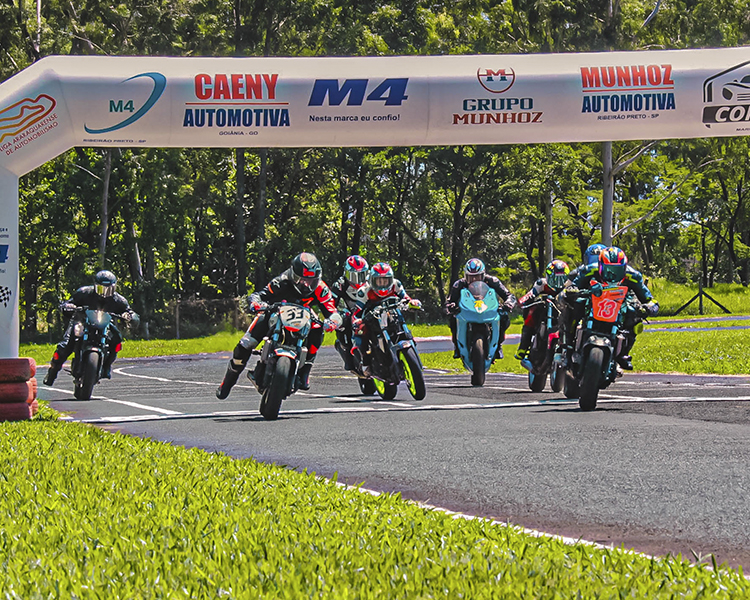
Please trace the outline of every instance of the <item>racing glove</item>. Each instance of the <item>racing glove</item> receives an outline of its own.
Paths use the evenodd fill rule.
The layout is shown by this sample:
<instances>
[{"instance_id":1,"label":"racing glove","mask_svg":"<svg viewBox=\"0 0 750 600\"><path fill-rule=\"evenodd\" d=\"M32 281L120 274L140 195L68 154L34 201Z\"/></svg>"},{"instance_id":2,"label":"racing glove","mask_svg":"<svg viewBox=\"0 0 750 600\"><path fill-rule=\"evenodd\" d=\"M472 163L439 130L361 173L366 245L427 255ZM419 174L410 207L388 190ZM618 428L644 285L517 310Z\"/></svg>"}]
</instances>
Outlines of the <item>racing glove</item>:
<instances>
[{"instance_id":1,"label":"racing glove","mask_svg":"<svg viewBox=\"0 0 750 600\"><path fill-rule=\"evenodd\" d=\"M343 321L342 316L338 313L333 313L330 317L324 320L323 328L325 332L331 332L337 329L342 325Z\"/></svg>"},{"instance_id":2,"label":"racing glove","mask_svg":"<svg viewBox=\"0 0 750 600\"><path fill-rule=\"evenodd\" d=\"M459 311L457 304L452 302L450 302L445 305L445 313L449 315L454 315L458 313Z\"/></svg>"},{"instance_id":3,"label":"racing glove","mask_svg":"<svg viewBox=\"0 0 750 600\"><path fill-rule=\"evenodd\" d=\"M653 317L657 315L659 310L659 306L658 302L651 301L641 307L645 310L647 316Z\"/></svg>"},{"instance_id":4,"label":"racing glove","mask_svg":"<svg viewBox=\"0 0 750 600\"><path fill-rule=\"evenodd\" d=\"M411 299L408 304L408 308L415 310L418 310L422 308L422 304L420 300L416 299Z\"/></svg>"},{"instance_id":5,"label":"racing glove","mask_svg":"<svg viewBox=\"0 0 750 600\"><path fill-rule=\"evenodd\" d=\"M603 288L602 284L597 282L598 283L592 283L590 286L591 293L596 296L601 296L603 292Z\"/></svg>"}]
</instances>

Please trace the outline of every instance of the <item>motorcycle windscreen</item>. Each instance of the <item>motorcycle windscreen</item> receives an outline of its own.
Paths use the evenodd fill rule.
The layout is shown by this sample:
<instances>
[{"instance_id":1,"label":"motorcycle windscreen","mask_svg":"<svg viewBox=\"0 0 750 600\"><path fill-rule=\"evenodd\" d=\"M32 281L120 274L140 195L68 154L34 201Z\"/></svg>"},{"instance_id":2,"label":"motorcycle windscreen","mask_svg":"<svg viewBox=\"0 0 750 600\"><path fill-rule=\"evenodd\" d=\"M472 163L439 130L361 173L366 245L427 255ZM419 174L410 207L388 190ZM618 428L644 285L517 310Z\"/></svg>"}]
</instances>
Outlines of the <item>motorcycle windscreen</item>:
<instances>
[{"instance_id":1,"label":"motorcycle windscreen","mask_svg":"<svg viewBox=\"0 0 750 600\"><path fill-rule=\"evenodd\" d=\"M620 309L628 293L628 288L625 286L604 287L602 294L599 296L592 295L592 315L595 320L611 323L616 321L618 317Z\"/></svg>"}]
</instances>

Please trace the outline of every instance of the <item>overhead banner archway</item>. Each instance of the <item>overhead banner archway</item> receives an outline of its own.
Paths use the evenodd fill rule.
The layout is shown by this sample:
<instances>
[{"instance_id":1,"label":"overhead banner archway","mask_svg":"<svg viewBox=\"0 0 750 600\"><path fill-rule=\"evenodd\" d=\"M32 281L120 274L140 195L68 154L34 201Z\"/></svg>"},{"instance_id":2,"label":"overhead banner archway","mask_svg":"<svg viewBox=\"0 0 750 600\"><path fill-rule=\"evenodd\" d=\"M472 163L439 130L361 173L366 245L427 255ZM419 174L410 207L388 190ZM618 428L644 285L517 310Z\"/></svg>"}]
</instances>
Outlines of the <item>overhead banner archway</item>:
<instances>
[{"instance_id":1,"label":"overhead banner archway","mask_svg":"<svg viewBox=\"0 0 750 600\"><path fill-rule=\"evenodd\" d=\"M56 56L45 58L0 85L0 357L17 357L19 337L18 300L18 177L73 147L312 147L501 144L687 138L746 135L750 128L750 48L540 55L506 55L318 58L197 58Z\"/></svg>"}]
</instances>

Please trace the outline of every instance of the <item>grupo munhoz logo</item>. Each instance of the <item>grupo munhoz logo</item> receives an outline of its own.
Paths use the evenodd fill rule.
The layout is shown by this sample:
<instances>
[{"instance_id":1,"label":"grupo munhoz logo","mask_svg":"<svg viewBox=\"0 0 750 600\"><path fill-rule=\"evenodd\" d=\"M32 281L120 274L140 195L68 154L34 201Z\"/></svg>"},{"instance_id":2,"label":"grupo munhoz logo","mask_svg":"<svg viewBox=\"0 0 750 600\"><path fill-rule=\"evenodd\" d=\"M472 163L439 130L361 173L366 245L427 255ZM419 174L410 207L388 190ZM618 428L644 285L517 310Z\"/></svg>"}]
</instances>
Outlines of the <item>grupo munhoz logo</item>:
<instances>
[{"instance_id":1,"label":"grupo munhoz logo","mask_svg":"<svg viewBox=\"0 0 750 600\"><path fill-rule=\"evenodd\" d=\"M498 68L478 68L476 74L477 80L481 88L475 86L477 93L475 97L462 99L461 112L452 114L452 125L507 125L541 123L543 112L534 109L534 101L532 97L511 96L506 94L516 82L516 73L511 67L500 67Z\"/></svg>"},{"instance_id":2,"label":"grupo munhoz logo","mask_svg":"<svg viewBox=\"0 0 750 600\"><path fill-rule=\"evenodd\" d=\"M744 129L750 127L750 61L746 61L718 73L706 79L703 85L703 97L704 105L702 115L702 122L709 128L714 124L726 124L735 125L739 129Z\"/></svg>"}]
</instances>

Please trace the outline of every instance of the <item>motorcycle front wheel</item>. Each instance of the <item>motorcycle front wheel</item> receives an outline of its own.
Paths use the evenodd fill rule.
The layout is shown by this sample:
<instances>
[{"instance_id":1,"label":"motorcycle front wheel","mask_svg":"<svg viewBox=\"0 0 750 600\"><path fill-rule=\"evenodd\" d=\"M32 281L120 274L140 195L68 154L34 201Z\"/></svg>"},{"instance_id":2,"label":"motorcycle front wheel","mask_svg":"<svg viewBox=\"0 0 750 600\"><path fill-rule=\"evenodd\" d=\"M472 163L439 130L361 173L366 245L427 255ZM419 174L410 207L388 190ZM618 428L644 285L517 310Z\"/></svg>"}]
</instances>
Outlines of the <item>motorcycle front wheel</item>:
<instances>
[{"instance_id":1,"label":"motorcycle front wheel","mask_svg":"<svg viewBox=\"0 0 750 600\"><path fill-rule=\"evenodd\" d=\"M566 370L561 366L557 364L553 364L553 369L550 374L550 383L552 390L559 393L563 388L565 383L566 375Z\"/></svg>"},{"instance_id":2,"label":"motorcycle front wheel","mask_svg":"<svg viewBox=\"0 0 750 600\"><path fill-rule=\"evenodd\" d=\"M535 374L530 371L528 374L528 384L531 391L536 392L542 392L545 388L547 377L547 373L541 374Z\"/></svg>"},{"instance_id":3,"label":"motorcycle front wheel","mask_svg":"<svg viewBox=\"0 0 750 600\"><path fill-rule=\"evenodd\" d=\"M293 369L293 363L292 359L286 356L279 356L276 361L275 367L268 387L263 394L260 405L260 414L267 420L276 420L278 416L283 399L286 397L289 384L289 379Z\"/></svg>"},{"instance_id":4,"label":"motorcycle front wheel","mask_svg":"<svg viewBox=\"0 0 750 600\"><path fill-rule=\"evenodd\" d=\"M376 386L374 381L370 379L358 378L359 386L362 394L367 395L372 395L376 393Z\"/></svg>"},{"instance_id":5,"label":"motorcycle front wheel","mask_svg":"<svg viewBox=\"0 0 750 600\"><path fill-rule=\"evenodd\" d=\"M375 387L376 392L382 399L387 400L391 400L395 398L398 388L397 384L390 383L386 383L377 379L372 380Z\"/></svg>"},{"instance_id":6,"label":"motorcycle front wheel","mask_svg":"<svg viewBox=\"0 0 750 600\"><path fill-rule=\"evenodd\" d=\"M471 350L472 373L471 382L472 386L483 386L485 382L485 360L484 339L481 337L477 337L473 342Z\"/></svg>"},{"instance_id":7,"label":"motorcycle front wheel","mask_svg":"<svg viewBox=\"0 0 750 600\"><path fill-rule=\"evenodd\" d=\"M580 388L579 407L584 411L593 411L596 407L599 389L599 382L601 377L602 367L604 360L604 349L594 347L590 351L584 367Z\"/></svg>"},{"instance_id":8,"label":"motorcycle front wheel","mask_svg":"<svg viewBox=\"0 0 750 600\"><path fill-rule=\"evenodd\" d=\"M90 352L84 357L81 371L82 375L80 380L80 384L76 383L74 394L75 398L79 400L90 400L95 385L97 381L99 362L99 358L98 354L94 352Z\"/></svg>"},{"instance_id":9,"label":"motorcycle front wheel","mask_svg":"<svg viewBox=\"0 0 750 600\"><path fill-rule=\"evenodd\" d=\"M415 400L423 400L426 394L426 388L422 368L416 353L415 349L410 347L403 350L399 353L399 357L403 370L405 379L410 393Z\"/></svg>"}]
</instances>

